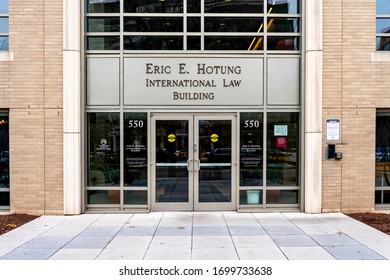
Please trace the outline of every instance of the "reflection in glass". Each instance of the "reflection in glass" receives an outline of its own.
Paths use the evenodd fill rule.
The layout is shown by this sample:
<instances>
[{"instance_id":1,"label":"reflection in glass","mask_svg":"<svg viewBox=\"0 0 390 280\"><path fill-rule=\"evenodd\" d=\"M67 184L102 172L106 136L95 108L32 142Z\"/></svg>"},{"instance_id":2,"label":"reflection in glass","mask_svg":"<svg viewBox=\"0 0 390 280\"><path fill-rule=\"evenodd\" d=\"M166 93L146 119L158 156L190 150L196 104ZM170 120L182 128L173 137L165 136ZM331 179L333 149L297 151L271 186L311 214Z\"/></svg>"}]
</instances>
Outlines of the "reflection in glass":
<instances>
[{"instance_id":1,"label":"reflection in glass","mask_svg":"<svg viewBox=\"0 0 390 280\"><path fill-rule=\"evenodd\" d=\"M262 186L263 184L263 117L262 113L241 113L240 118L240 186Z\"/></svg>"},{"instance_id":2,"label":"reflection in glass","mask_svg":"<svg viewBox=\"0 0 390 280\"><path fill-rule=\"evenodd\" d=\"M390 51L390 37L376 37L376 50L381 51Z\"/></svg>"},{"instance_id":3,"label":"reflection in glass","mask_svg":"<svg viewBox=\"0 0 390 280\"><path fill-rule=\"evenodd\" d=\"M375 193L375 204L390 204L390 190L376 190Z\"/></svg>"},{"instance_id":4,"label":"reflection in glass","mask_svg":"<svg viewBox=\"0 0 390 280\"><path fill-rule=\"evenodd\" d=\"M376 13L379 15L387 14L390 15L390 1L388 0L376 0Z\"/></svg>"},{"instance_id":5,"label":"reflection in glass","mask_svg":"<svg viewBox=\"0 0 390 280\"><path fill-rule=\"evenodd\" d=\"M376 33L390 33L390 18L380 18L376 20Z\"/></svg>"},{"instance_id":6,"label":"reflection in glass","mask_svg":"<svg viewBox=\"0 0 390 280\"><path fill-rule=\"evenodd\" d=\"M119 186L120 180L120 138L119 113L88 113L88 159L87 170L88 186Z\"/></svg>"},{"instance_id":7,"label":"reflection in glass","mask_svg":"<svg viewBox=\"0 0 390 280\"><path fill-rule=\"evenodd\" d=\"M125 17L124 22L124 31L127 32L183 32L183 19L179 17Z\"/></svg>"},{"instance_id":8,"label":"reflection in glass","mask_svg":"<svg viewBox=\"0 0 390 280\"><path fill-rule=\"evenodd\" d=\"M147 187L147 152L148 148L147 143L147 133L148 129L147 122L147 113L125 113L124 116L124 186L135 186L137 187L142 186Z\"/></svg>"},{"instance_id":9,"label":"reflection in glass","mask_svg":"<svg viewBox=\"0 0 390 280\"><path fill-rule=\"evenodd\" d=\"M240 190L239 195L239 204L242 205L259 205L263 204L263 191L261 190Z\"/></svg>"},{"instance_id":10,"label":"reflection in glass","mask_svg":"<svg viewBox=\"0 0 390 280\"><path fill-rule=\"evenodd\" d=\"M263 37L244 36L240 37L234 36L228 36L224 37L220 36L205 36L205 50L259 50L263 50Z\"/></svg>"},{"instance_id":11,"label":"reflection in glass","mask_svg":"<svg viewBox=\"0 0 390 280\"><path fill-rule=\"evenodd\" d=\"M124 36L124 49L127 50L183 50L183 36Z\"/></svg>"},{"instance_id":12,"label":"reflection in glass","mask_svg":"<svg viewBox=\"0 0 390 280\"><path fill-rule=\"evenodd\" d=\"M190 13L200 13L201 5L201 1L197 0L187 0L187 12Z\"/></svg>"},{"instance_id":13,"label":"reflection in glass","mask_svg":"<svg viewBox=\"0 0 390 280\"><path fill-rule=\"evenodd\" d=\"M120 204L120 191L118 190L88 190L87 193L87 204Z\"/></svg>"},{"instance_id":14,"label":"reflection in glass","mask_svg":"<svg viewBox=\"0 0 390 280\"><path fill-rule=\"evenodd\" d=\"M263 18L238 18L234 17L234 18L228 17L230 18L205 17L204 21L205 27L205 32L253 32L257 33L259 32L263 32Z\"/></svg>"},{"instance_id":15,"label":"reflection in glass","mask_svg":"<svg viewBox=\"0 0 390 280\"><path fill-rule=\"evenodd\" d=\"M268 7L269 13L273 13L292 14L298 14L300 11L300 0L268 0Z\"/></svg>"},{"instance_id":16,"label":"reflection in glass","mask_svg":"<svg viewBox=\"0 0 390 280\"><path fill-rule=\"evenodd\" d=\"M264 13L264 0L231 0L227 1L223 0L205 0L204 3L205 8L205 13Z\"/></svg>"},{"instance_id":17,"label":"reflection in glass","mask_svg":"<svg viewBox=\"0 0 390 280\"><path fill-rule=\"evenodd\" d=\"M162 1L154 0L124 0L124 12L127 13L183 13L183 0L166 0Z\"/></svg>"},{"instance_id":18,"label":"reflection in glass","mask_svg":"<svg viewBox=\"0 0 390 280\"><path fill-rule=\"evenodd\" d=\"M132 190L128 191L124 191L124 204L131 205L146 205L147 203L147 191L137 190Z\"/></svg>"},{"instance_id":19,"label":"reflection in glass","mask_svg":"<svg viewBox=\"0 0 390 280\"><path fill-rule=\"evenodd\" d=\"M199 120L199 158L200 162L199 181L199 202L231 202L231 142L231 120Z\"/></svg>"},{"instance_id":20,"label":"reflection in glass","mask_svg":"<svg viewBox=\"0 0 390 280\"><path fill-rule=\"evenodd\" d=\"M9 173L9 118L8 113L4 113L0 112L0 189L5 189L10 188ZM0 205L4 206L5 201L8 199L8 207L9 205L9 192L7 196L7 194L3 192L0 192L0 197L1 195L3 201Z\"/></svg>"},{"instance_id":21,"label":"reflection in glass","mask_svg":"<svg viewBox=\"0 0 390 280\"><path fill-rule=\"evenodd\" d=\"M268 36L268 41L267 46L268 50L299 50L299 37L278 37Z\"/></svg>"},{"instance_id":22,"label":"reflection in glass","mask_svg":"<svg viewBox=\"0 0 390 280\"><path fill-rule=\"evenodd\" d=\"M7 36L0 36L0 51L5 51L9 50L9 37Z\"/></svg>"},{"instance_id":23,"label":"reflection in glass","mask_svg":"<svg viewBox=\"0 0 390 280\"><path fill-rule=\"evenodd\" d=\"M9 12L9 1L7 0L0 0L0 14L8 14Z\"/></svg>"},{"instance_id":24,"label":"reflection in glass","mask_svg":"<svg viewBox=\"0 0 390 280\"><path fill-rule=\"evenodd\" d=\"M90 13L119 13L120 11L120 0L109 0L111 1L103 0L89 0L87 1L88 5L87 12Z\"/></svg>"},{"instance_id":25,"label":"reflection in glass","mask_svg":"<svg viewBox=\"0 0 390 280\"><path fill-rule=\"evenodd\" d=\"M386 114L378 114L376 120L376 152L375 156L376 168L376 175L375 186L380 187L386 187L390 186L390 115Z\"/></svg>"},{"instance_id":26,"label":"reflection in glass","mask_svg":"<svg viewBox=\"0 0 390 280\"><path fill-rule=\"evenodd\" d=\"M268 141L267 146L267 186L298 186L298 150L299 142L298 138L299 134L299 113L268 113L267 136Z\"/></svg>"},{"instance_id":27,"label":"reflection in glass","mask_svg":"<svg viewBox=\"0 0 390 280\"><path fill-rule=\"evenodd\" d=\"M187 164L188 156L188 121L184 120L174 121L176 120L157 120L156 123L156 202L162 202L166 203L173 202L189 202L189 188Z\"/></svg>"},{"instance_id":28,"label":"reflection in glass","mask_svg":"<svg viewBox=\"0 0 390 280\"><path fill-rule=\"evenodd\" d=\"M299 191L297 190L267 190L266 195L266 203L269 204L298 204L298 197Z\"/></svg>"},{"instance_id":29,"label":"reflection in glass","mask_svg":"<svg viewBox=\"0 0 390 280\"><path fill-rule=\"evenodd\" d=\"M190 32L201 32L201 22L199 17L188 17L187 20L187 31Z\"/></svg>"},{"instance_id":30,"label":"reflection in glass","mask_svg":"<svg viewBox=\"0 0 390 280\"><path fill-rule=\"evenodd\" d=\"M119 17L89 17L87 20L87 31L90 32L119 32L120 30L120 22Z\"/></svg>"},{"instance_id":31,"label":"reflection in glass","mask_svg":"<svg viewBox=\"0 0 390 280\"><path fill-rule=\"evenodd\" d=\"M2 19L0 16L0 33L6 33L10 32L8 30L8 18L3 17Z\"/></svg>"},{"instance_id":32,"label":"reflection in glass","mask_svg":"<svg viewBox=\"0 0 390 280\"><path fill-rule=\"evenodd\" d=\"M268 32L299 32L299 19L297 18L268 18L268 22L267 29Z\"/></svg>"},{"instance_id":33,"label":"reflection in glass","mask_svg":"<svg viewBox=\"0 0 390 280\"><path fill-rule=\"evenodd\" d=\"M10 192L0 192L0 207L4 207L8 208L10 205Z\"/></svg>"},{"instance_id":34,"label":"reflection in glass","mask_svg":"<svg viewBox=\"0 0 390 280\"><path fill-rule=\"evenodd\" d=\"M87 46L88 50L120 50L120 40L119 36L89 36L88 39Z\"/></svg>"},{"instance_id":35,"label":"reflection in glass","mask_svg":"<svg viewBox=\"0 0 390 280\"><path fill-rule=\"evenodd\" d=\"M200 36L187 36L187 50L199 50L201 49L200 44L201 46L201 40Z\"/></svg>"}]
</instances>

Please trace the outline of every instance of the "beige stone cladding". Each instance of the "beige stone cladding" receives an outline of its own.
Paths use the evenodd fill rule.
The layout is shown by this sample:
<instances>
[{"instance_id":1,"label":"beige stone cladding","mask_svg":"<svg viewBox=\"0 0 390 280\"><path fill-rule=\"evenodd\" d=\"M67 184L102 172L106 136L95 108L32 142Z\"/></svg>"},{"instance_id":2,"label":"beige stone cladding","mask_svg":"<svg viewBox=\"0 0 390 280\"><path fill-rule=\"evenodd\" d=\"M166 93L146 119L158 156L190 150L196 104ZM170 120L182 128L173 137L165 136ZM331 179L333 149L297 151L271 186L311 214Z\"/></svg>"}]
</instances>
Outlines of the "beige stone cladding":
<instances>
[{"instance_id":1,"label":"beige stone cladding","mask_svg":"<svg viewBox=\"0 0 390 280\"><path fill-rule=\"evenodd\" d=\"M370 211L375 209L374 197L375 193L375 126L377 109L390 108L390 60L382 59L384 53L376 52L376 0L345 0L339 1L323 0L323 103L324 143L326 143L325 128L325 119L330 118L341 118L341 140L336 146L336 151L343 153L343 159L338 161L323 159L322 200L322 212L343 211Z\"/></svg>"},{"instance_id":2,"label":"beige stone cladding","mask_svg":"<svg viewBox=\"0 0 390 280\"><path fill-rule=\"evenodd\" d=\"M13 59L6 61L0 61L0 109L8 109L10 116L10 193L11 199L10 212L22 212L34 214L63 214L63 153L62 120L63 116L62 77L62 19L63 15L62 0L42 1L9 0L9 52L13 54Z\"/></svg>"}]
</instances>

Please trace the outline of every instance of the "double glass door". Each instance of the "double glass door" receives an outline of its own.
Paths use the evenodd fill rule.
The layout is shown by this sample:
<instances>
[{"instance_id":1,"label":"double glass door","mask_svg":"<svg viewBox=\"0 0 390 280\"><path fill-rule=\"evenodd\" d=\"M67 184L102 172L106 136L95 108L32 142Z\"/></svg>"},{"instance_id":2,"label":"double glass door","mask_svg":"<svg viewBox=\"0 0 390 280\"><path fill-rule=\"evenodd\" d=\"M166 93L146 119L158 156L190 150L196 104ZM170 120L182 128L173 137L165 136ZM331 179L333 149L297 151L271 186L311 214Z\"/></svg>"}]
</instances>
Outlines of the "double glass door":
<instances>
[{"instance_id":1,"label":"double glass door","mask_svg":"<svg viewBox=\"0 0 390 280\"><path fill-rule=\"evenodd\" d=\"M163 115L153 114L152 119L152 144L152 210L234 210L234 191L233 186L236 163L235 142L235 118L234 114L218 115L199 115L195 114L187 115Z\"/></svg>"}]
</instances>

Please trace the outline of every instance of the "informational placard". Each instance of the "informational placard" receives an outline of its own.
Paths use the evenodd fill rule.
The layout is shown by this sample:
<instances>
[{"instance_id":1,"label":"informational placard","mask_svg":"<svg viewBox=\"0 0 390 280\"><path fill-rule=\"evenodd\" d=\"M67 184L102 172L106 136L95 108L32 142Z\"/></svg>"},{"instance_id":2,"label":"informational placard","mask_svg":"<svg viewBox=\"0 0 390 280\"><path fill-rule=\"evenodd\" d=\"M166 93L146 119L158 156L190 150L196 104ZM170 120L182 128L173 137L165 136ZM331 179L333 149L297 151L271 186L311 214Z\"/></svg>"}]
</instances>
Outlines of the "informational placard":
<instances>
[{"instance_id":1,"label":"informational placard","mask_svg":"<svg viewBox=\"0 0 390 280\"><path fill-rule=\"evenodd\" d=\"M340 119L326 119L326 140L329 141L339 141L340 139Z\"/></svg>"},{"instance_id":2,"label":"informational placard","mask_svg":"<svg viewBox=\"0 0 390 280\"><path fill-rule=\"evenodd\" d=\"M288 125L274 125L274 136L288 136Z\"/></svg>"},{"instance_id":3,"label":"informational placard","mask_svg":"<svg viewBox=\"0 0 390 280\"><path fill-rule=\"evenodd\" d=\"M124 105L170 105L213 106L222 105L227 106L248 105L262 105L263 99L263 58L248 58L204 57L200 58L192 57L179 58L173 57L136 57L124 59Z\"/></svg>"}]
</instances>

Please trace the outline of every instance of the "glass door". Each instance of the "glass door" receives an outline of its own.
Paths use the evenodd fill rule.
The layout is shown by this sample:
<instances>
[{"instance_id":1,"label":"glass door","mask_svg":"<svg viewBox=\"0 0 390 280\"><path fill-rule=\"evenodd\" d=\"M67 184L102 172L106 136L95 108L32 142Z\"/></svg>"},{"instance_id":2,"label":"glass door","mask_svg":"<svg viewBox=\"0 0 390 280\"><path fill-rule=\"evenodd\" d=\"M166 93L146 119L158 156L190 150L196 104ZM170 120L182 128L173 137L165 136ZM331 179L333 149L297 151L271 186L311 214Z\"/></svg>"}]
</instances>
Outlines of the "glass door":
<instances>
[{"instance_id":1,"label":"glass door","mask_svg":"<svg viewBox=\"0 0 390 280\"><path fill-rule=\"evenodd\" d=\"M235 162L234 151L233 146L235 133L233 133L233 128L234 116L194 116L195 125L194 140L194 152L195 156L194 163L194 192L195 210L234 210L233 190L234 174L233 169Z\"/></svg>"},{"instance_id":2,"label":"glass door","mask_svg":"<svg viewBox=\"0 0 390 280\"><path fill-rule=\"evenodd\" d=\"M162 116L154 118L152 130L152 137L153 141L152 152L152 210L193 210L193 189L191 183L193 180L193 152L190 148L193 144L192 136L193 124L192 116L174 117L176 116Z\"/></svg>"},{"instance_id":3,"label":"glass door","mask_svg":"<svg viewBox=\"0 0 390 280\"><path fill-rule=\"evenodd\" d=\"M236 164L233 144L235 134L233 130L235 118L233 115L220 116L206 115L156 115L152 117L152 137L153 141L152 152L152 210L234 210L233 184L234 180L234 168Z\"/></svg>"}]
</instances>

